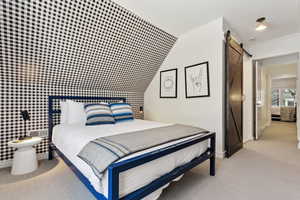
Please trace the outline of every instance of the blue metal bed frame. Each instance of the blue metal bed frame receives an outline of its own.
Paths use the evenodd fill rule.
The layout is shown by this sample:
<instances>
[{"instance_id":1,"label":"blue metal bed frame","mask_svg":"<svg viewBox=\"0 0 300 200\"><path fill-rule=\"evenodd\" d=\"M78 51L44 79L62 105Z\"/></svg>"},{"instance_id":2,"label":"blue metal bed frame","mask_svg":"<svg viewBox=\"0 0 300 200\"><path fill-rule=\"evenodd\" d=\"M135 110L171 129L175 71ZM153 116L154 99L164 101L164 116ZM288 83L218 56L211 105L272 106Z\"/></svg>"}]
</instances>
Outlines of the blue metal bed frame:
<instances>
[{"instance_id":1,"label":"blue metal bed frame","mask_svg":"<svg viewBox=\"0 0 300 200\"><path fill-rule=\"evenodd\" d=\"M114 163L108 167L109 184L108 199L102 194L97 192L86 177L72 164L60 150L56 148L52 141L53 119L53 114L60 114L60 109L53 109L53 100L64 100L68 99L77 100L118 101L126 102L126 98L118 97L95 97L73 96L48 96L48 114L49 136L49 160L53 159L53 151L54 149L57 153L71 169L94 196L98 200L139 200L175 179L187 171L195 167L201 163L209 159L210 161L210 175L215 176L215 133L212 132L207 134L160 149L131 158L120 162ZM119 199L119 174L122 172L159 158L167 155L208 139L210 140L210 147L202 154L198 157L195 158L190 162L178 167L147 185Z\"/></svg>"}]
</instances>

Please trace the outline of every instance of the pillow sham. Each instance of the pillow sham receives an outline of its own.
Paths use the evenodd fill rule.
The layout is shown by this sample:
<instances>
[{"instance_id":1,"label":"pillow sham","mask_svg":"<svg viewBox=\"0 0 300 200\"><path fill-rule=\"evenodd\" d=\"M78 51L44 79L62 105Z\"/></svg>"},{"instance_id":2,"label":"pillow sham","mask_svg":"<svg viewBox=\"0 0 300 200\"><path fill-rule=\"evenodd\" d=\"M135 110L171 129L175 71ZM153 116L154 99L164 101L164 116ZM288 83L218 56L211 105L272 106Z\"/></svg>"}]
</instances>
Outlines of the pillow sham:
<instances>
[{"instance_id":1,"label":"pillow sham","mask_svg":"<svg viewBox=\"0 0 300 200\"><path fill-rule=\"evenodd\" d=\"M113 118L109 105L110 104L103 103L99 103L101 104L85 104L84 107L86 114L86 126L100 125L103 124L114 124L115 122L114 116Z\"/></svg>"},{"instance_id":2,"label":"pillow sham","mask_svg":"<svg viewBox=\"0 0 300 200\"><path fill-rule=\"evenodd\" d=\"M86 115L84 109L84 103L76 102L71 100L67 100L68 108L68 124L72 124L76 123L78 124L85 125L86 119Z\"/></svg>"},{"instance_id":3,"label":"pillow sham","mask_svg":"<svg viewBox=\"0 0 300 200\"><path fill-rule=\"evenodd\" d=\"M133 120L133 113L131 105L126 103L113 103L109 105L113 116L116 122L128 120Z\"/></svg>"}]
</instances>

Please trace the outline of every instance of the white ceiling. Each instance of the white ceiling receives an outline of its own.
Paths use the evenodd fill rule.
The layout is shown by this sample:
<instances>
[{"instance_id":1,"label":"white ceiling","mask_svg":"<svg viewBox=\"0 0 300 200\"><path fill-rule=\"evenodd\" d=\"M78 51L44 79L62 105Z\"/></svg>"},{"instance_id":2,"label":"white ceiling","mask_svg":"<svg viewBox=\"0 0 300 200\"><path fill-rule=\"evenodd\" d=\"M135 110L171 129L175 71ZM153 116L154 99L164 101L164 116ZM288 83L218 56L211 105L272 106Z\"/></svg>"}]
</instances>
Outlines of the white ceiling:
<instances>
[{"instance_id":1,"label":"white ceiling","mask_svg":"<svg viewBox=\"0 0 300 200\"><path fill-rule=\"evenodd\" d=\"M249 43L249 39L253 37L257 38L254 42L263 41L290 34L297 32L300 32L300 0L112 0L131 11L158 27L175 36L179 36L189 30L207 23L213 20L223 16L229 24L239 36L244 43ZM255 23L256 19L263 16L266 17L270 25L266 31L262 32L255 32Z\"/></svg>"}]
</instances>

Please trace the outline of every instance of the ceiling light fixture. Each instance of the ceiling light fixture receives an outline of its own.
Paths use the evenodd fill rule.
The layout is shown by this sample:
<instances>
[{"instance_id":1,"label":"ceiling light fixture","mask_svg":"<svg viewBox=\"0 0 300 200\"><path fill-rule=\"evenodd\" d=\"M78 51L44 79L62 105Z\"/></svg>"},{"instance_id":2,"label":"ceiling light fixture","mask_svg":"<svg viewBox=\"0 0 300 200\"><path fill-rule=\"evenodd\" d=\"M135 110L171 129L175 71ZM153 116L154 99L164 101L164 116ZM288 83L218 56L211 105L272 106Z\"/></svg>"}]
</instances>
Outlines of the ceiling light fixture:
<instances>
[{"instance_id":1,"label":"ceiling light fixture","mask_svg":"<svg viewBox=\"0 0 300 200\"><path fill-rule=\"evenodd\" d=\"M267 28L266 19L265 17L260 17L262 18L258 18L256 21L256 31L262 31L266 29Z\"/></svg>"}]
</instances>

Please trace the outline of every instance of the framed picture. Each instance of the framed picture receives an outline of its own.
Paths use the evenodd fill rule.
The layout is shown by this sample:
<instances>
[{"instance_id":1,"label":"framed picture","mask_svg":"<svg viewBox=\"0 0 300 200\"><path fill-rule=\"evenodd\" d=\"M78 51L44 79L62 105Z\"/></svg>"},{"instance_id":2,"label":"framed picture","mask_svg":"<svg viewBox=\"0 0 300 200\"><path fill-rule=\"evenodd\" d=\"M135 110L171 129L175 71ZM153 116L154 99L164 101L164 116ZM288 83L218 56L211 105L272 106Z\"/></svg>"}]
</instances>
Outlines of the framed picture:
<instances>
[{"instance_id":1,"label":"framed picture","mask_svg":"<svg viewBox=\"0 0 300 200\"><path fill-rule=\"evenodd\" d=\"M177 69L168 69L170 70L165 70L160 72L160 98L177 98Z\"/></svg>"},{"instance_id":2,"label":"framed picture","mask_svg":"<svg viewBox=\"0 0 300 200\"><path fill-rule=\"evenodd\" d=\"M205 62L201 63L185 67L185 86L186 98L206 97L210 97L209 77L209 64L208 62Z\"/></svg>"}]
</instances>

